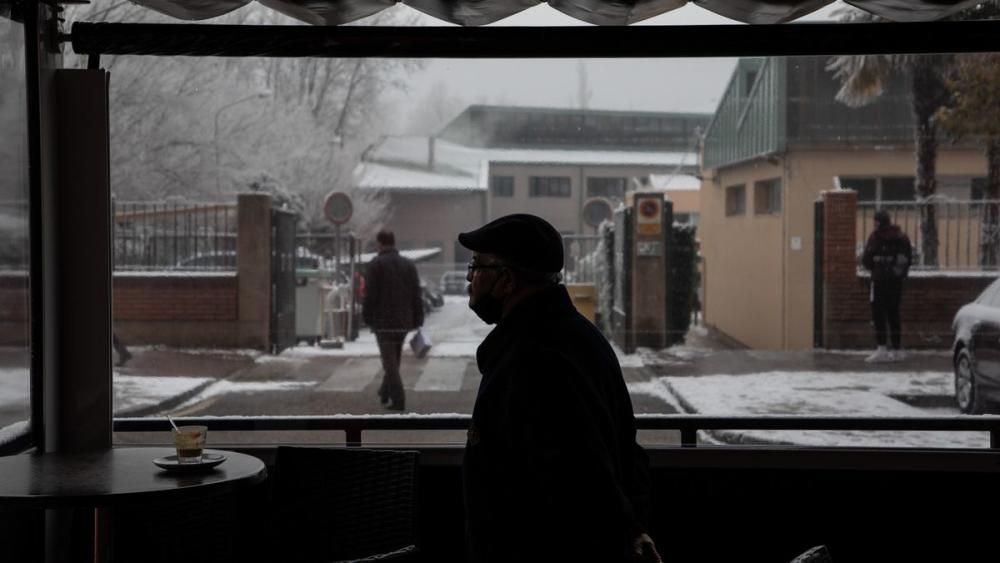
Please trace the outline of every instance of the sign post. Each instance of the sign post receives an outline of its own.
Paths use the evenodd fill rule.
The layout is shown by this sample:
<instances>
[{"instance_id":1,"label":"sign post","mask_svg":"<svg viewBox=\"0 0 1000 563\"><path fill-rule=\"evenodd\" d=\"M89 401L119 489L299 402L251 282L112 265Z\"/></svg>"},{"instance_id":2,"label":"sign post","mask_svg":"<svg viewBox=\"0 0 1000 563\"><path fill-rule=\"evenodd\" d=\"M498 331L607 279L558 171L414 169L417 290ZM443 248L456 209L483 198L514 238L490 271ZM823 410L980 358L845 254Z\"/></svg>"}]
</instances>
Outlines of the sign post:
<instances>
[{"instance_id":1,"label":"sign post","mask_svg":"<svg viewBox=\"0 0 1000 563\"><path fill-rule=\"evenodd\" d=\"M340 251L340 227L349 221L353 213L353 204L349 196L343 192L332 191L325 197L323 207L324 215L334 226L334 271L339 273Z\"/></svg>"},{"instance_id":2,"label":"sign post","mask_svg":"<svg viewBox=\"0 0 1000 563\"><path fill-rule=\"evenodd\" d=\"M333 255L334 263L334 277L330 292L335 292L340 270L341 243L340 236L340 227L351 219L353 212L353 204L349 196L342 192L332 191L324 198L323 211L325 218L334 225ZM351 334L354 310L353 271L347 281L348 299L349 308L346 313L346 324L342 329L345 336ZM337 313L345 314L341 306L340 310L335 309L330 312L330 324L332 336L341 331L341 323ZM322 340L321 347L342 347L342 339ZM324 299L324 304L329 300Z\"/></svg>"}]
</instances>

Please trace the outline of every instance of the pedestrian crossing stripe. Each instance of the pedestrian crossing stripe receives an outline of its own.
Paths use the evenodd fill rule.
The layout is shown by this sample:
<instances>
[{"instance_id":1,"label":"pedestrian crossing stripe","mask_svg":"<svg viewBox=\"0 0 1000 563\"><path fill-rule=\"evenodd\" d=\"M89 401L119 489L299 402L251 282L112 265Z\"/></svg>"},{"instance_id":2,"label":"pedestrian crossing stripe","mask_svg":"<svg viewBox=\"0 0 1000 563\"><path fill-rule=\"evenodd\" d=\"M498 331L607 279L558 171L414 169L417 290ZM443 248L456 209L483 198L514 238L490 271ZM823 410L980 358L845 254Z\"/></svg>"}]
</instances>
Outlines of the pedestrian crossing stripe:
<instances>
[{"instance_id":1,"label":"pedestrian crossing stripe","mask_svg":"<svg viewBox=\"0 0 1000 563\"><path fill-rule=\"evenodd\" d=\"M461 391L471 359L467 358L430 358L421 362L404 362L400 369L405 389L417 391ZM317 391L336 392L359 392L371 385L378 384L382 376L382 366L380 358L350 358L335 369L329 377L315 388Z\"/></svg>"}]
</instances>

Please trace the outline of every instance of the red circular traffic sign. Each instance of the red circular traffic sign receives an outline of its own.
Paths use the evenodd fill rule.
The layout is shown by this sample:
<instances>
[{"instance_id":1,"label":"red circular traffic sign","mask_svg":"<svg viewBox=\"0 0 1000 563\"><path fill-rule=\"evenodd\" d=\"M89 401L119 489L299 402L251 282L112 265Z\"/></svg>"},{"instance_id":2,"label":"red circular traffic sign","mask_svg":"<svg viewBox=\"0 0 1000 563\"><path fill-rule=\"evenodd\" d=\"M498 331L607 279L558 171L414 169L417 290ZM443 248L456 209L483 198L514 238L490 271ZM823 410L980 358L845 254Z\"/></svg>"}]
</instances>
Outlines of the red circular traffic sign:
<instances>
[{"instance_id":1,"label":"red circular traffic sign","mask_svg":"<svg viewBox=\"0 0 1000 563\"><path fill-rule=\"evenodd\" d=\"M327 219L336 225L341 225L349 221L353 213L353 205L349 196L342 192L331 192L325 197L323 208L324 214Z\"/></svg>"},{"instance_id":2,"label":"red circular traffic sign","mask_svg":"<svg viewBox=\"0 0 1000 563\"><path fill-rule=\"evenodd\" d=\"M611 202L602 198L595 198L587 201L584 205L582 211L584 222L591 227L597 227L605 220L610 220L613 214Z\"/></svg>"},{"instance_id":3,"label":"red circular traffic sign","mask_svg":"<svg viewBox=\"0 0 1000 563\"><path fill-rule=\"evenodd\" d=\"M659 206L657 201L652 199L643 199L639 205L639 211L641 215L648 218L656 216L659 211Z\"/></svg>"}]
</instances>

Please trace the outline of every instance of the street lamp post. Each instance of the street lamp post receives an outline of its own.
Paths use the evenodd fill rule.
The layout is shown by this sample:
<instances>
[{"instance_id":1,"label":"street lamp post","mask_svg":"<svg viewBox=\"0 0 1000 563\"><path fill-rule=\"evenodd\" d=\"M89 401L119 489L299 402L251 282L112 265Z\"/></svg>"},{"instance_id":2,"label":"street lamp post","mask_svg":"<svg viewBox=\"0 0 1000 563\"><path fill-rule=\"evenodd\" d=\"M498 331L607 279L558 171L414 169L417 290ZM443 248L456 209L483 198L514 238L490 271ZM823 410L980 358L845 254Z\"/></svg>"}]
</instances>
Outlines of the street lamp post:
<instances>
[{"instance_id":1,"label":"street lamp post","mask_svg":"<svg viewBox=\"0 0 1000 563\"><path fill-rule=\"evenodd\" d=\"M221 195L220 180L220 160L219 141L218 137L220 116L225 110L240 104L254 99L263 98L269 95L265 92L259 92L234 101L221 107L215 112L214 121L214 133L215 175L216 193Z\"/></svg>"}]
</instances>

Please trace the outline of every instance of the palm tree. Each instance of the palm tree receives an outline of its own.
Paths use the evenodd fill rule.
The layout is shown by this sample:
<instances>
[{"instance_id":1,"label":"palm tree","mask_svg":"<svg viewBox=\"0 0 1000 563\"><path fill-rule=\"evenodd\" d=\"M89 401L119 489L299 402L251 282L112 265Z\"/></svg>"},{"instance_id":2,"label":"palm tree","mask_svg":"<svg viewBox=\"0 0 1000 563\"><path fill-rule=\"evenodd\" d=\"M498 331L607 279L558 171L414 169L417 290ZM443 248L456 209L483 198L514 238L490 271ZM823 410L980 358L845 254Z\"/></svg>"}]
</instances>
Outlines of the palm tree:
<instances>
[{"instance_id":1,"label":"palm tree","mask_svg":"<svg viewBox=\"0 0 1000 563\"><path fill-rule=\"evenodd\" d=\"M915 184L920 216L921 253L924 265L937 265L938 237L935 208L933 198L937 191L936 166L938 142L936 125L933 117L949 98L945 78L953 64L953 55L844 55L831 58L826 68L842 83L835 99L851 107L858 107L871 103L882 94L886 82L896 75L905 75L909 79L914 120L914 134L916 169ZM881 19L871 14L851 10L842 14L842 20L852 22L875 22Z\"/></svg>"},{"instance_id":2,"label":"palm tree","mask_svg":"<svg viewBox=\"0 0 1000 563\"><path fill-rule=\"evenodd\" d=\"M949 100L948 78L955 72L956 59L954 55L845 55L831 58L826 68L842 83L835 99L852 107L859 107L872 102L880 96L886 83L891 77L902 74L908 77L911 90L913 117L916 167L915 184L920 216L921 253L924 265L937 266L938 236L933 196L937 193L936 166L938 142L935 115ZM1000 16L1000 0L987 0L952 17L957 20L993 19ZM839 13L842 22L871 23L885 20L868 13L846 8Z\"/></svg>"}]
</instances>

